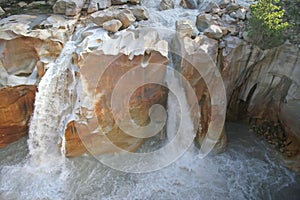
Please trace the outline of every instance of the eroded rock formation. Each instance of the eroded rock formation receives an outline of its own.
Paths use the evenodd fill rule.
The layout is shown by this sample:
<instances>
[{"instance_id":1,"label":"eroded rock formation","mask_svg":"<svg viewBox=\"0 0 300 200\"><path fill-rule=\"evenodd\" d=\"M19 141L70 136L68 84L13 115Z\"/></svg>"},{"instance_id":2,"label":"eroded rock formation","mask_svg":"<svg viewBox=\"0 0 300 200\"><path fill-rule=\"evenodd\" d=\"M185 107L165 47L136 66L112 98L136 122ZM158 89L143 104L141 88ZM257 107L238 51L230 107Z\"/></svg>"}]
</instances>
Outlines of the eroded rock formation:
<instances>
[{"instance_id":1,"label":"eroded rock formation","mask_svg":"<svg viewBox=\"0 0 300 200\"><path fill-rule=\"evenodd\" d=\"M167 42L160 40L157 36L154 38L149 36L157 33L154 31L144 31L138 32L125 31L118 37L114 39L110 38L99 38L99 34L94 29L83 42L88 41L87 47L92 46L93 42L102 40L102 45L98 45L99 49L89 52L84 53L79 57L80 77L80 83L82 84L79 99L80 105L77 109L75 119L69 123L65 136L65 151L67 156L78 156L86 153L99 154L116 152L120 148L129 151L134 151L143 143L144 139L131 136L127 133L133 131L130 125L131 121L126 122L123 108L113 115L112 106L112 96L118 81L122 80L121 77L125 75L129 76L130 81L123 83L117 92L123 99L118 99L118 105L129 110L132 120L139 126L146 126L149 122L149 110L152 105L159 104L166 106L167 94L167 89L162 86L155 84L140 85L135 91L131 91L131 86L137 82L149 79L154 77L156 82L163 82L166 70L159 65L168 63L167 52ZM124 120L125 125L127 132L120 128L116 122L117 118ZM129 102L126 102L125 96L133 92ZM157 66L143 66L148 64L160 64Z\"/></svg>"}]
</instances>

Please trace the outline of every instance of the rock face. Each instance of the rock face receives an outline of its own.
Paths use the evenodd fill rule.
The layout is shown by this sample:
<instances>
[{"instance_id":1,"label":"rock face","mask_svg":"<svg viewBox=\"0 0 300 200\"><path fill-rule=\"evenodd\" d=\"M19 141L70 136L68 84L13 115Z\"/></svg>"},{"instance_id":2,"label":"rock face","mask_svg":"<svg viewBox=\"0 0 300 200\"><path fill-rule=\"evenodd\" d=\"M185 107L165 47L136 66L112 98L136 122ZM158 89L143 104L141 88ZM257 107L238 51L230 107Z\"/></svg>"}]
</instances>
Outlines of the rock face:
<instances>
[{"instance_id":1,"label":"rock face","mask_svg":"<svg viewBox=\"0 0 300 200\"><path fill-rule=\"evenodd\" d=\"M2 148L26 135L28 131L29 120L33 112L33 108L34 104L35 94L37 90L36 86L31 85L23 85L21 86L12 87L4 88L0 89L0 100L1 98L0 105L0 148Z\"/></svg>"},{"instance_id":2,"label":"rock face","mask_svg":"<svg viewBox=\"0 0 300 200\"><path fill-rule=\"evenodd\" d=\"M149 122L149 110L151 106L158 103L166 107L167 91L164 87L154 84L146 84L131 91L132 85L141 80L146 80L154 77L157 82L163 82L165 74L165 69L159 66L153 67L146 65L149 63L166 64L168 62L167 55L168 48L166 42L159 39L154 31L147 30L134 33L130 31L123 31L119 37L112 39L96 38L101 36L97 32L99 29L85 33L86 37L83 43L87 47L92 45L100 39L102 43L98 49L91 52L84 53L79 59L80 73L80 79L82 90L79 94L78 99L80 106L76 108L76 116L73 120L69 122L65 135L65 151L67 156L78 156L87 153L98 154L115 152L121 150L119 148L129 151L134 151L143 143L144 139L131 136L118 126L117 121L120 119L124 120L126 131L134 130L128 125L133 122L125 120L124 113L117 109L117 113L113 116L113 109L111 105L114 90L116 90L116 85L123 75L129 75L129 82L122 83L118 91L122 98L117 101L119 106L125 106L129 111L132 119L138 126L146 126ZM133 91L129 102L126 102L125 96ZM153 50L145 52L148 49ZM133 70L137 71L129 73Z\"/></svg>"}]
</instances>

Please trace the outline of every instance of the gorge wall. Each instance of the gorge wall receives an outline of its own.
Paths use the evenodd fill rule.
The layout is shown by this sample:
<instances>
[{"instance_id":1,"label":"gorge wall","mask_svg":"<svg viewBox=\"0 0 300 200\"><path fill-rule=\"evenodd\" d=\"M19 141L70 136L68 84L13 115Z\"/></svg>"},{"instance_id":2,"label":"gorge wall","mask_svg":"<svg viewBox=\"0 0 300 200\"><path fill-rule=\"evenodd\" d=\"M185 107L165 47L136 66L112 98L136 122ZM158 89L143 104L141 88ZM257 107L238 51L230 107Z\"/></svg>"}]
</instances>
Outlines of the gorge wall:
<instances>
[{"instance_id":1,"label":"gorge wall","mask_svg":"<svg viewBox=\"0 0 300 200\"><path fill-rule=\"evenodd\" d=\"M135 77L155 77L157 82L163 82L167 72L158 67L152 71L147 68L147 63L166 64L170 61L168 57L169 50L188 56L195 60L204 53L208 54L220 71L225 85L227 101L227 120L243 120L250 124L252 130L262 135L281 152L287 165L296 171L300 172L300 129L299 125L300 97L300 73L299 48L287 42L279 47L267 50L263 50L251 44L245 30L246 22L250 16L248 8L228 1L218 4L214 3L208 4L200 13L195 21L179 20L176 25L177 33L171 43L161 39L157 31L143 28L139 21L147 20L149 16L147 9L138 5L138 1L117 1L103 1L103 4L97 1L71 1L59 0L54 6L54 12L59 14L32 16L28 15L12 16L0 20L0 77L0 94L1 98L0 113L1 148L25 135L28 130L30 117L33 112L33 104L37 86L51 64L58 64L56 60L68 40L77 40L72 59L73 64L78 67L76 74L77 84L73 96L74 108L72 112L72 119L65 124L65 132L59 134L65 136L59 142L67 156L78 156L91 152L97 154L117 151L106 144L107 138L118 147L134 152L145 140L130 136L120 129L113 117L110 101L114 87L122 76L137 67L141 69ZM168 90L163 85L149 84L136 89L125 107L129 109L132 118L136 124L143 126L149 123L149 108L155 104L161 104L166 108ZM207 133L209 123L213 120L211 116L211 98L205 81L197 76L190 65L181 60L175 60L174 65L191 84L195 91L200 108L201 121L195 123L201 124L196 136L196 143L201 144ZM213 138L217 141L216 151L223 151L226 144L226 134L224 130L219 138ZM130 84L121 86L125 95ZM124 118L119 111L117 118ZM82 12L94 14L83 16ZM124 98L119 104L126 104ZM60 14L72 16L68 18Z\"/></svg>"}]
</instances>

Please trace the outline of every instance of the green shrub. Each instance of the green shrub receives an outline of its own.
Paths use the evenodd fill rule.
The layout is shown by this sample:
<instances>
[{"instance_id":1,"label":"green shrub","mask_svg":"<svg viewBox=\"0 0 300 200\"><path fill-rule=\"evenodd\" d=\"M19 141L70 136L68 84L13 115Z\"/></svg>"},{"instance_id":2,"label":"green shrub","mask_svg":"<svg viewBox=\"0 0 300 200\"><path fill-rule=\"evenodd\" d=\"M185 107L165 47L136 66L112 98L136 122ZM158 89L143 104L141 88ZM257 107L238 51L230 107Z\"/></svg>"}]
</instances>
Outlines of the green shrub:
<instances>
[{"instance_id":1,"label":"green shrub","mask_svg":"<svg viewBox=\"0 0 300 200\"><path fill-rule=\"evenodd\" d=\"M271 48L279 45L284 41L284 37L283 32L290 26L288 22L284 22L283 18L285 14L285 10L279 5L280 1L278 0L255 0L256 4L251 4L251 10L252 16L250 20L249 35L253 42L259 46L264 49L267 48Z\"/></svg>"}]
</instances>

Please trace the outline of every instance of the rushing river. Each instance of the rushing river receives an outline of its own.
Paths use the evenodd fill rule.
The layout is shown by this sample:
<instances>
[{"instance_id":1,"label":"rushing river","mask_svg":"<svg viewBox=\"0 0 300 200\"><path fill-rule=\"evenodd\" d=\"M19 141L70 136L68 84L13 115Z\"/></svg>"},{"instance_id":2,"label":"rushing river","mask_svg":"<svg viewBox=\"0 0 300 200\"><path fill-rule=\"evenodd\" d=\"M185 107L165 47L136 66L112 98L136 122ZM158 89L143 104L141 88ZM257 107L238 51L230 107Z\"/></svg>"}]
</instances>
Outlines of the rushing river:
<instances>
[{"instance_id":1,"label":"rushing river","mask_svg":"<svg viewBox=\"0 0 300 200\"><path fill-rule=\"evenodd\" d=\"M47 162L49 166L42 166L35 168L27 163L28 148L25 138L1 150L0 155L1 172L0 191L1 199L28 199L32 200L39 199L111 199L240 199L300 199L300 177L287 169L279 163L274 150L260 138L247 130L247 126L233 123L228 123L226 127L228 135L228 145L226 150L223 154L207 156L203 159L197 158L197 152L193 148L187 152L176 162L161 170L145 174L131 174L119 172L104 166L92 157L83 157L64 160L61 165L59 159L52 163L55 168L51 168L51 163Z\"/></svg>"}]
</instances>

